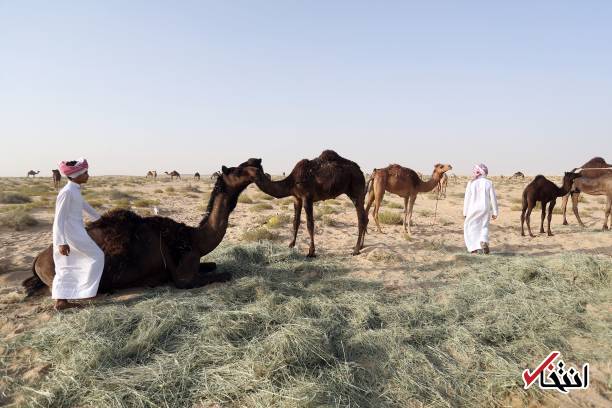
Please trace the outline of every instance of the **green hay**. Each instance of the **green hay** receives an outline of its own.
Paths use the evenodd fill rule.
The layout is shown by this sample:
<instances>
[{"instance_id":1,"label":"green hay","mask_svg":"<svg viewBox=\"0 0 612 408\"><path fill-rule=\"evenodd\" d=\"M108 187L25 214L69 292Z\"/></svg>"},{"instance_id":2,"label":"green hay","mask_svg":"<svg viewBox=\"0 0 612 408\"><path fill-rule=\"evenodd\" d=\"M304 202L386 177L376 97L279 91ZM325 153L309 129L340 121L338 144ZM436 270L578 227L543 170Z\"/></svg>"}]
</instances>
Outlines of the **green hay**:
<instances>
[{"instance_id":1,"label":"green hay","mask_svg":"<svg viewBox=\"0 0 612 408\"><path fill-rule=\"evenodd\" d=\"M521 372L555 348L562 351L566 361L597 363L611 358L610 321L595 320L586 310L586 305L610 300L610 257L577 254L540 258L454 255L454 260L436 268L450 269L461 278L453 284L414 293L388 293L380 284L349 278L340 263L343 259L310 260L283 247L264 243L220 248L210 259L218 263L219 270L233 272L233 283L186 291L158 287L125 304L108 299L89 309L58 315L35 331L4 344L0 367L6 374L12 355L27 346L39 353L38 360L52 364L52 372L38 383L25 385L13 379L6 390L24 394L24 406L64 407L75 406L139 407L195 406L300 407L338 406L391 407L422 406L501 406L509 393L525 402L544 397L538 389L522 391ZM586 341L602 341L603 347L592 352L573 345L570 339L576 335Z\"/></svg>"}]
</instances>

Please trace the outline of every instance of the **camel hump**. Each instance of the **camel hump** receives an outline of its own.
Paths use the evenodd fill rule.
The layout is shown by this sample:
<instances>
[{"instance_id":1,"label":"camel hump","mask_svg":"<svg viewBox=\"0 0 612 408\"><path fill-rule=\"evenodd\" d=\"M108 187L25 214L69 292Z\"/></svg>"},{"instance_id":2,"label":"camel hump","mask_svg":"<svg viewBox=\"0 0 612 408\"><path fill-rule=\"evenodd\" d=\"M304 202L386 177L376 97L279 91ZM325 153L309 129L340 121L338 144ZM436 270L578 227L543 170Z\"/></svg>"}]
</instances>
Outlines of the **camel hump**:
<instances>
[{"instance_id":1,"label":"camel hump","mask_svg":"<svg viewBox=\"0 0 612 408\"><path fill-rule=\"evenodd\" d=\"M601 157L594 157L582 166L582 168L597 167L610 167L610 165Z\"/></svg>"},{"instance_id":2,"label":"camel hump","mask_svg":"<svg viewBox=\"0 0 612 408\"><path fill-rule=\"evenodd\" d=\"M538 175L536 175L534 179L534 181L544 179L546 178L542 175L540 174Z\"/></svg>"},{"instance_id":3,"label":"camel hump","mask_svg":"<svg viewBox=\"0 0 612 408\"><path fill-rule=\"evenodd\" d=\"M332 150L325 150L320 154L319 158L323 161L342 161L346 160L334 151Z\"/></svg>"}]
</instances>

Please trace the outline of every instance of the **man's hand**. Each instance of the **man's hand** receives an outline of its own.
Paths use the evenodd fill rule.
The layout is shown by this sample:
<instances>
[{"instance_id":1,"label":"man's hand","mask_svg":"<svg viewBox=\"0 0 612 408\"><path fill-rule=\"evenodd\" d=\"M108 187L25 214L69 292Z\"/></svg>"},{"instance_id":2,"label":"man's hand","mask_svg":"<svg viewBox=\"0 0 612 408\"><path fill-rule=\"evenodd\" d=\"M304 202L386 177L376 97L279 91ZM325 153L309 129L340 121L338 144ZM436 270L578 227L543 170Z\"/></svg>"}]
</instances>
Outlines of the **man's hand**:
<instances>
[{"instance_id":1,"label":"man's hand","mask_svg":"<svg viewBox=\"0 0 612 408\"><path fill-rule=\"evenodd\" d=\"M70 248L69 245L65 244L63 245L59 245L59 251L61 255L68 256L70 252Z\"/></svg>"}]
</instances>

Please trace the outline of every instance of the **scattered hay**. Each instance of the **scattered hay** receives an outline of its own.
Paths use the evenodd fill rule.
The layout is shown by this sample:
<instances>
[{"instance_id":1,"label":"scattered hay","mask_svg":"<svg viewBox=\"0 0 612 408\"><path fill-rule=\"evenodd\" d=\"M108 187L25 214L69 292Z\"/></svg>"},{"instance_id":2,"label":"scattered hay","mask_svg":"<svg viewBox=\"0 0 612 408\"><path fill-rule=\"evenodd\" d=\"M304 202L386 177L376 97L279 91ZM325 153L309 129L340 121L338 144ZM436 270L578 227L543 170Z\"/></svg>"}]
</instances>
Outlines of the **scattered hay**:
<instances>
[{"instance_id":1,"label":"scattered hay","mask_svg":"<svg viewBox=\"0 0 612 408\"><path fill-rule=\"evenodd\" d=\"M388 407L423 406L501 406L509 393L525 405L545 397L537 388L524 393L520 373L557 348L567 360L602 364L611 358L610 321L601 321L585 311L587 304L609 300L611 260L605 256L569 255L542 258L456 255L453 265L463 277L455 284L415 293L389 293L380 284L351 279L337 261L308 260L293 251L266 243L219 248L210 259L216 261L220 272L231 271L235 279L232 283L186 291L158 288L127 304L104 300L96 307L56 316L28 335L17 337L3 347L0 370L8 370L12 358L27 347L38 353L32 364L54 367L47 376L25 385L18 376L4 376L6 394L22 393L24 406L365 406ZM578 336L586 342L602 341L602 349L588 350L569 340Z\"/></svg>"},{"instance_id":2,"label":"scattered hay","mask_svg":"<svg viewBox=\"0 0 612 408\"><path fill-rule=\"evenodd\" d=\"M395 252L386 249L380 248L376 248L368 254L367 257L368 260L375 263L397 263L403 260L401 256Z\"/></svg>"}]
</instances>

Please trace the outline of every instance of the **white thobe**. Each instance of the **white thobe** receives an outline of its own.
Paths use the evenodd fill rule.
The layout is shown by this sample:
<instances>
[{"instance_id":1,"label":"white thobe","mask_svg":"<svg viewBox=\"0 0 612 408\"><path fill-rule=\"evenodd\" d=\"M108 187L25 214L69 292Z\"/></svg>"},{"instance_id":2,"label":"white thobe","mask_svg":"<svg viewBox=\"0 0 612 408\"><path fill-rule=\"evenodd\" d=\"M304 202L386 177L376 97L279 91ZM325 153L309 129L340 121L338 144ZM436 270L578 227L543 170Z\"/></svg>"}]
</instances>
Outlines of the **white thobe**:
<instances>
[{"instance_id":1,"label":"white thobe","mask_svg":"<svg viewBox=\"0 0 612 408\"><path fill-rule=\"evenodd\" d=\"M52 299L83 299L95 296L97 292L104 265L104 256L103 252L87 233L83 219L83 210L95 221L101 217L95 209L88 204L82 197L79 184L69 181L57 196L53 229L53 256L55 264L55 275L52 287ZM69 244L70 250L68 257L59 253L59 245Z\"/></svg>"},{"instance_id":2,"label":"white thobe","mask_svg":"<svg viewBox=\"0 0 612 408\"><path fill-rule=\"evenodd\" d=\"M481 249L481 242L489 243L489 225L492 214L497 217L498 213L498 207L496 195L492 182L484 177L480 177L469 182L466 189L464 201L464 209L463 214L465 218L464 227L464 235L465 243L469 252Z\"/></svg>"}]
</instances>

